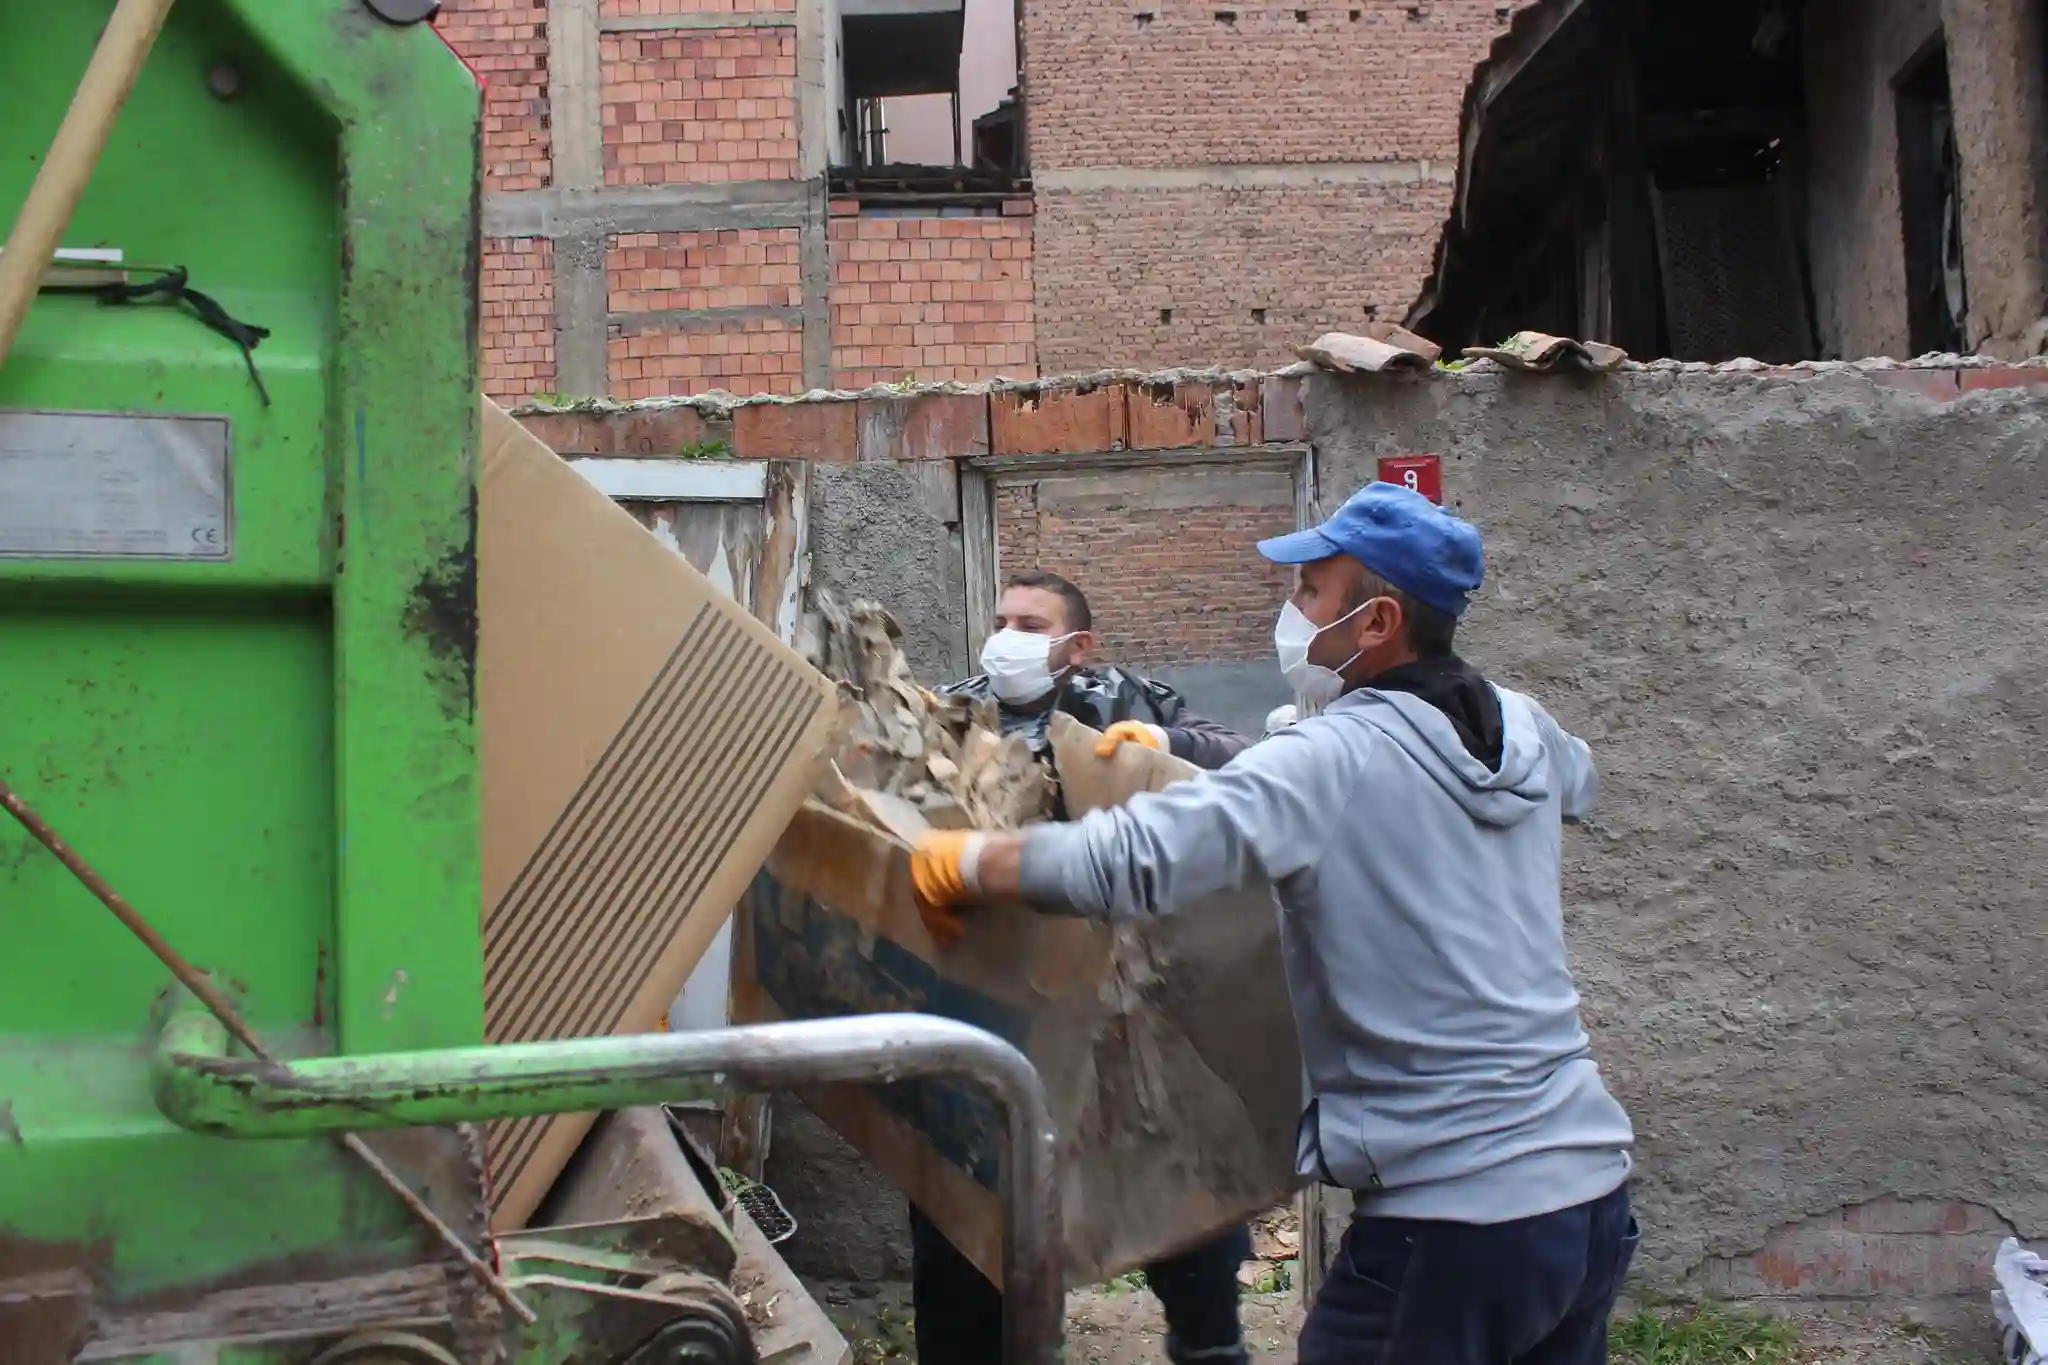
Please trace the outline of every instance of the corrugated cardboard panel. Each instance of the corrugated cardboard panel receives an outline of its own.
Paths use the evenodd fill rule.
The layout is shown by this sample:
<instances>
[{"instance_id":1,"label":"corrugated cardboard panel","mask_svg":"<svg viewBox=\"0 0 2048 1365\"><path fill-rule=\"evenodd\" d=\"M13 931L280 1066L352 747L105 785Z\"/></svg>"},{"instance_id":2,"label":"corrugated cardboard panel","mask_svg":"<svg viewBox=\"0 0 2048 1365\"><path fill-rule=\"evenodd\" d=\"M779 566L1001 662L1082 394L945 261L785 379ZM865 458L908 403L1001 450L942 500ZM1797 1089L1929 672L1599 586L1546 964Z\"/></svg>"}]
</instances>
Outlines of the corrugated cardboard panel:
<instances>
[{"instance_id":1,"label":"corrugated cardboard panel","mask_svg":"<svg viewBox=\"0 0 2048 1365\"><path fill-rule=\"evenodd\" d=\"M487 400L479 500L486 1031L492 1043L652 1030L805 796L837 723L833 687L797 654ZM542 1199L591 1123L588 1115L495 1124L489 1134L495 1227L519 1227Z\"/></svg>"}]
</instances>

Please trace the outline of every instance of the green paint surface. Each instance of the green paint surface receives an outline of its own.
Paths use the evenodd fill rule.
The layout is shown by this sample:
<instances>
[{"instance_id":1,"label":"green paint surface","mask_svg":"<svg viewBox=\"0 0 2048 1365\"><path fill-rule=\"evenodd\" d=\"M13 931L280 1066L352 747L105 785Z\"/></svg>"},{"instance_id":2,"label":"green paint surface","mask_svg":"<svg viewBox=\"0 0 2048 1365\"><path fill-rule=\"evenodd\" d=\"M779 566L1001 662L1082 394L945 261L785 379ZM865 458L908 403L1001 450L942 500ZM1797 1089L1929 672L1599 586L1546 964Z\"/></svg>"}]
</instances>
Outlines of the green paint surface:
<instances>
[{"instance_id":1,"label":"green paint surface","mask_svg":"<svg viewBox=\"0 0 2048 1365\"><path fill-rule=\"evenodd\" d=\"M63 244L121 249L131 270L180 266L235 319L270 329L254 355L272 402L264 406L237 347L182 308L43 294L0 376L0 409L203 415L229 420L235 554L229 562L0 558L0 772L185 955L239 990L252 1023L282 1051L303 1055L469 1046L481 1041L482 996L473 697L477 86L429 28L385 25L357 0L179 0L121 119ZM421 1234L394 1198L323 1139L238 1144L179 1130L158 1112L150 1091L150 1008L169 976L47 853L0 820L0 1239L65 1247L89 1258L115 1300L327 1265L356 1269L417 1259ZM111 0L1 0L0 221L20 205L111 9ZM232 99L210 87L215 72L234 74Z\"/></svg>"}]
</instances>

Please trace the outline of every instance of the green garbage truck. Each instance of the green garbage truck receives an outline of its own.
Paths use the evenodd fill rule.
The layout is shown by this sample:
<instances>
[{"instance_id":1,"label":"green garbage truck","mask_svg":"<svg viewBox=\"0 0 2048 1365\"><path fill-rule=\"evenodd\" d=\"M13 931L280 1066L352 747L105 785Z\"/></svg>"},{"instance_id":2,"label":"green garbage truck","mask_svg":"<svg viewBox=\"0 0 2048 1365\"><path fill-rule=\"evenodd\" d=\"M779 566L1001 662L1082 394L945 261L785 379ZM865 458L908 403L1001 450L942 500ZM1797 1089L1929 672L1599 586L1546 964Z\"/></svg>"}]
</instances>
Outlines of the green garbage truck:
<instances>
[{"instance_id":1,"label":"green garbage truck","mask_svg":"<svg viewBox=\"0 0 2048 1365\"><path fill-rule=\"evenodd\" d=\"M820 1083L962 1075L990 1087L1011 1113L1006 1172L1011 1360L1057 1358L1060 1297L1045 1099L1028 1061L989 1034L924 1015L486 1046L480 928L475 670L480 88L428 23L434 0L0 0L0 599L0 1363L157 1365L746 1365L760 1330L733 1275L740 1222L717 1179L661 1119L663 1104ZM554 1222L492 1237L477 1127L494 1119L610 1111L545 1207Z\"/></svg>"}]
</instances>

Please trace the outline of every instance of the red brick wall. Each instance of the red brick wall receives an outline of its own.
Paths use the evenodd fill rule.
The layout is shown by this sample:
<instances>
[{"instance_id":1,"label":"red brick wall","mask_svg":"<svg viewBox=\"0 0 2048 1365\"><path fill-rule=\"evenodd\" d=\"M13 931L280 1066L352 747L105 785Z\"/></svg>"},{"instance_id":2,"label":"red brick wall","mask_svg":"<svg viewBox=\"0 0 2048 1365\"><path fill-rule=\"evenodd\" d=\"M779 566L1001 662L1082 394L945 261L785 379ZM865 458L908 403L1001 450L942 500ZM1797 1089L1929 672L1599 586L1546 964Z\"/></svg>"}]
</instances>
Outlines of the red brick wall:
<instances>
[{"instance_id":1,"label":"red brick wall","mask_svg":"<svg viewBox=\"0 0 2048 1365\"><path fill-rule=\"evenodd\" d=\"M1036 375L1033 332L1031 220L1027 217L835 216L830 224L833 277L831 295L834 383L849 388L905 379L977 381L997 377L1029 378Z\"/></svg>"},{"instance_id":2,"label":"red brick wall","mask_svg":"<svg viewBox=\"0 0 2048 1365\"><path fill-rule=\"evenodd\" d=\"M448 0L435 19L436 27L485 81L483 144L484 180L486 190L520 190L544 188L551 182L548 119L546 0Z\"/></svg>"},{"instance_id":3,"label":"red brick wall","mask_svg":"<svg viewBox=\"0 0 2048 1365\"><path fill-rule=\"evenodd\" d=\"M757 318L689 330L657 331L613 336L607 344L611 397L633 399L695 394L720 388L739 395L796 393L802 391L802 335L799 323Z\"/></svg>"},{"instance_id":4,"label":"red brick wall","mask_svg":"<svg viewBox=\"0 0 2048 1365\"><path fill-rule=\"evenodd\" d=\"M1265 562L1255 551L1256 540L1295 529L1290 505L1217 506L1150 509L1136 503L1077 513L1040 505L1041 483L1001 486L997 495L998 568L1002 577L1031 568L1049 569L1073 580L1088 596L1106 658L1151 667L1191 662L1257 662L1271 657L1273 620L1289 589L1290 572ZM1162 489L1181 476L1169 469L1145 475L1144 481Z\"/></svg>"},{"instance_id":5,"label":"red brick wall","mask_svg":"<svg viewBox=\"0 0 2048 1365\"><path fill-rule=\"evenodd\" d=\"M603 18L670 15L680 13L695 14L720 13L794 13L794 0L600 0L600 14Z\"/></svg>"},{"instance_id":6,"label":"red brick wall","mask_svg":"<svg viewBox=\"0 0 2048 1365\"><path fill-rule=\"evenodd\" d=\"M607 252L608 308L612 313L801 306L800 235L796 229L749 229L699 233L627 234L613 238ZM737 319L708 326L701 322L611 337L609 344L611 395L622 398L669 396L720 388L741 394L801 391L801 330L795 323L774 319Z\"/></svg>"},{"instance_id":7,"label":"red brick wall","mask_svg":"<svg viewBox=\"0 0 2048 1365\"><path fill-rule=\"evenodd\" d=\"M1194 363L1278 365L1308 336L1403 313L1424 282L1449 201L1462 96L1474 69L1521 0L1291 0L1278 5L1156 0L1121 7L1090 0L1030 0L1026 7L1031 152L1037 173L1124 167L1158 171L1255 165L1304 168L1343 162L1353 183L1246 188L1058 188L1039 181L1036 253L1038 357L1050 374L1126 365L1143 368ZM1355 183L1359 164L1381 164L1408 183ZM1113 79L1103 61L1115 52Z\"/></svg>"},{"instance_id":8,"label":"red brick wall","mask_svg":"<svg viewBox=\"0 0 2048 1365\"><path fill-rule=\"evenodd\" d=\"M613 238L607 256L611 312L801 305L800 233L794 228L690 233L628 234Z\"/></svg>"},{"instance_id":9,"label":"red brick wall","mask_svg":"<svg viewBox=\"0 0 2048 1365\"><path fill-rule=\"evenodd\" d=\"M1038 347L1048 373L1079 372L1111 367L1154 369L1197 363L1267 367L1291 361L1295 347L1328 330L1356 331L1372 317L1399 320L1427 275L1451 193L1447 185L1351 186L1039 194L1037 203Z\"/></svg>"},{"instance_id":10,"label":"red brick wall","mask_svg":"<svg viewBox=\"0 0 2048 1365\"><path fill-rule=\"evenodd\" d=\"M945 220L835 219L831 230L833 379L841 385L1205 363L1276 365L1309 335L1403 312L1425 276L1448 199L1462 89L1510 6L1500 0L1291 0L1280 6L1027 0L1031 151L1039 172L1329 164L1386 163L1405 183L1292 184L1273 188L1039 188L1035 218ZM795 33L791 28L635 30L601 38L603 171L608 185L659 185L797 177ZM550 179L545 0L450 0L439 26L486 78L486 189L543 189ZM756 321L612 340L613 394L672 392L700 379L779 393L797 387L788 326ZM715 281L660 286L613 278L614 299L783 296L787 263L779 258L750 277L739 262L720 263ZM602 0L605 15L792 12L795 0ZM495 382L523 384L553 364L531 341L500 344L488 363ZM487 332L530 338L534 297L497 298Z\"/></svg>"},{"instance_id":11,"label":"red brick wall","mask_svg":"<svg viewBox=\"0 0 2048 1365\"><path fill-rule=\"evenodd\" d=\"M675 30L607 35L600 40L604 170L607 185L644 185L797 178L798 171L795 33L789 28L746 28L727 30Z\"/></svg>"},{"instance_id":12,"label":"red brick wall","mask_svg":"<svg viewBox=\"0 0 2048 1365\"><path fill-rule=\"evenodd\" d=\"M524 403L555 388L552 244L544 239L487 239L483 245L480 319L481 381L484 391L499 403L510 405Z\"/></svg>"},{"instance_id":13,"label":"red brick wall","mask_svg":"<svg viewBox=\"0 0 2048 1365\"><path fill-rule=\"evenodd\" d=\"M1165 168L1209 164L1454 160L1462 96L1476 65L1505 24L1501 0L1293 0L1254 4L1225 0L1142 0L1117 6L1094 0L1029 0L1025 7L1032 157L1035 169L1111 166ZM1135 16L1144 11L1157 17L1142 25Z\"/></svg>"}]
</instances>

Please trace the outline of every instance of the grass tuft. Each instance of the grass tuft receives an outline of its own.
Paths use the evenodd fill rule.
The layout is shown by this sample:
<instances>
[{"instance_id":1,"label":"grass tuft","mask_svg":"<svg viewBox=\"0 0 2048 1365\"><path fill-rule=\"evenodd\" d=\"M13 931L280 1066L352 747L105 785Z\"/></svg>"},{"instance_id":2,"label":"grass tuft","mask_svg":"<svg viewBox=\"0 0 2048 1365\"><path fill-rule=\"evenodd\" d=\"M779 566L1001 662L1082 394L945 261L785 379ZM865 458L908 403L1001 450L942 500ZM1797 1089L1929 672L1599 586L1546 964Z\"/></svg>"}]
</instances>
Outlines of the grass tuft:
<instances>
[{"instance_id":1,"label":"grass tuft","mask_svg":"<svg viewBox=\"0 0 2048 1365\"><path fill-rule=\"evenodd\" d=\"M1783 1322L1737 1314L1711 1303L1677 1310L1647 1311L1615 1319L1610 1330L1609 1365L1793 1365L1797 1358L1798 1338L1792 1328Z\"/></svg>"}]
</instances>

